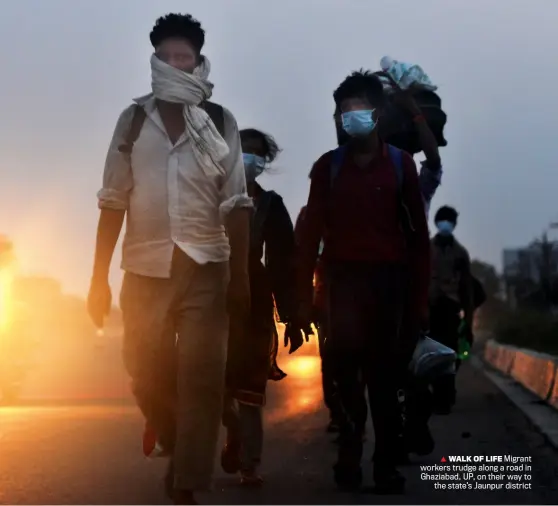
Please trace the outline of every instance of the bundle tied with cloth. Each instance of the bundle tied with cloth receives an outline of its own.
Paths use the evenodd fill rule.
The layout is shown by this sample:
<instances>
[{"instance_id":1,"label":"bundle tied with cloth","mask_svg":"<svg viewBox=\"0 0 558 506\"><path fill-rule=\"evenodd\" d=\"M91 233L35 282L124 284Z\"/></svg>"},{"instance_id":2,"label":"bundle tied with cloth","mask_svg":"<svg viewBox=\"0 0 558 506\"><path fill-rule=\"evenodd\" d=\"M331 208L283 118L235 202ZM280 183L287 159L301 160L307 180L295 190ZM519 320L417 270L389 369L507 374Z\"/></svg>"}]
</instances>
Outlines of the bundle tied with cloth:
<instances>
[{"instance_id":1,"label":"bundle tied with cloth","mask_svg":"<svg viewBox=\"0 0 558 506\"><path fill-rule=\"evenodd\" d=\"M442 109L441 99L437 93L437 87L431 81L429 77L420 66L399 61L386 56L380 62L381 70L373 73L382 81L387 99L386 106L381 119L378 124L379 134L384 141L411 154L420 153L422 149L413 119L391 99L396 92L403 90L411 93L436 139L438 146L442 147L447 145L443 130L447 120L446 114ZM336 121L338 144L343 145L348 137L342 129L340 122Z\"/></svg>"},{"instance_id":2,"label":"bundle tied with cloth","mask_svg":"<svg viewBox=\"0 0 558 506\"><path fill-rule=\"evenodd\" d=\"M379 124L380 134L385 141L414 155L422 150L411 118L388 98L399 89L409 91L413 96L431 130L436 138L438 146L442 147L447 145L443 130L448 118L442 108L441 100L437 92L437 87L431 81L429 77L419 65L405 63L386 56L381 59L380 65L382 70L376 73L382 82L388 99L383 121Z\"/></svg>"},{"instance_id":3,"label":"bundle tied with cloth","mask_svg":"<svg viewBox=\"0 0 558 506\"><path fill-rule=\"evenodd\" d=\"M421 335L418 341L409 366L409 370L413 376L417 378L426 379L430 381L442 376L449 374L455 374L457 354L454 350L425 335Z\"/></svg>"},{"instance_id":4,"label":"bundle tied with cloth","mask_svg":"<svg viewBox=\"0 0 558 506\"><path fill-rule=\"evenodd\" d=\"M224 175L225 171L220 162L229 154L229 147L208 114L200 105L212 96L213 85L208 79L210 68L210 63L206 56L202 56L200 65L194 69L192 74L177 69L160 60L154 53L151 58L152 84L152 90L155 98L166 102L183 104L186 134L191 143L196 162L208 177Z\"/></svg>"}]
</instances>

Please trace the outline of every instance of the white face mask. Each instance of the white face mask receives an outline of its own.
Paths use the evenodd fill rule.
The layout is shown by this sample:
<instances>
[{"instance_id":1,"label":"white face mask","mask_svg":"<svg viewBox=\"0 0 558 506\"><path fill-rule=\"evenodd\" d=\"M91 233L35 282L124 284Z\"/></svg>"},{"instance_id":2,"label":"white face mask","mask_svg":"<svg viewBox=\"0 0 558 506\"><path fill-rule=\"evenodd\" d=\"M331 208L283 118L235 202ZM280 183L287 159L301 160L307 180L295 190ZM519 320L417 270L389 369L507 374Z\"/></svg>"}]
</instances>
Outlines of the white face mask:
<instances>
[{"instance_id":1,"label":"white face mask","mask_svg":"<svg viewBox=\"0 0 558 506\"><path fill-rule=\"evenodd\" d=\"M265 168L265 159L257 155L248 153L243 153L243 159L245 170L246 175L246 179L248 183L254 182L257 177L261 175Z\"/></svg>"}]
</instances>

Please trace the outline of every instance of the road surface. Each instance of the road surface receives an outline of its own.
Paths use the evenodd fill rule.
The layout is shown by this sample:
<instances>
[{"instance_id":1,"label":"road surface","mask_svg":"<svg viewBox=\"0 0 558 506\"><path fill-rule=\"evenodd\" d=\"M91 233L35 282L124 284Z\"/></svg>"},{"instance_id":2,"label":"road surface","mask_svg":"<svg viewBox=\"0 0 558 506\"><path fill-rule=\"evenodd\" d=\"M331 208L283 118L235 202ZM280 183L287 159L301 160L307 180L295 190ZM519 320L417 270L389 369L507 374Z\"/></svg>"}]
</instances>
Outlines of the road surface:
<instances>
[{"instance_id":1,"label":"road surface","mask_svg":"<svg viewBox=\"0 0 558 506\"><path fill-rule=\"evenodd\" d=\"M270 399L266 414L266 441L263 472L267 482L261 490L242 490L236 480L218 470L214 492L199 495L200 502L208 504L555 504L558 497L558 456L530 426L524 417L482 373L468 364L460 371L458 404L454 413L446 417L435 417L430 424L437 439L437 448L431 456L416 461L402 469L407 478L408 491L405 496L389 497L338 493L332 482L331 466L335 456L335 446L324 430L327 420L321 401L319 358L313 353L283 359L281 363L289 374L288 378L270 386ZM38 368L26 394L30 400L19 407L0 407L0 504L168 504L162 489L163 462L145 460L141 455L142 421L127 394L127 382L122 374L116 345L95 349L81 345L88 350L68 355L53 372ZM419 465L439 463L444 455L481 455L532 456L532 490L470 491L434 490L432 482L421 481ZM371 457L373 442L371 437L366 449L366 461ZM367 462L364 475L371 480L371 465Z\"/></svg>"}]
</instances>

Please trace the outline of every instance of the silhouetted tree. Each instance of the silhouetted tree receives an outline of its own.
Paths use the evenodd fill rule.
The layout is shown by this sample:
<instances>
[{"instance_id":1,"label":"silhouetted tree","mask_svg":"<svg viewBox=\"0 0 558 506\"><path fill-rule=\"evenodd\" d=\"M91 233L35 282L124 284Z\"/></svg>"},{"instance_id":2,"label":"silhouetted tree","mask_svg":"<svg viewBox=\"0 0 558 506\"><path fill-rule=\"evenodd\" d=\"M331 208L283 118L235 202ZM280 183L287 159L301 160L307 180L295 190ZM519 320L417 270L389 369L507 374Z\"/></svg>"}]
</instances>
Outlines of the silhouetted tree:
<instances>
[{"instance_id":1,"label":"silhouetted tree","mask_svg":"<svg viewBox=\"0 0 558 506\"><path fill-rule=\"evenodd\" d=\"M499 298L501 290L501 279L494 266L485 262L478 260L473 260L471 263L471 271L474 277L475 277L482 283L486 293L487 302Z\"/></svg>"},{"instance_id":2,"label":"silhouetted tree","mask_svg":"<svg viewBox=\"0 0 558 506\"><path fill-rule=\"evenodd\" d=\"M541 239L533 242L532 247L536 249L538 260L537 264L539 277L539 286L541 303L545 309L549 309L552 305L553 293L553 287L557 275L556 268L556 263L554 257L554 243L549 241L546 233L543 233Z\"/></svg>"}]
</instances>

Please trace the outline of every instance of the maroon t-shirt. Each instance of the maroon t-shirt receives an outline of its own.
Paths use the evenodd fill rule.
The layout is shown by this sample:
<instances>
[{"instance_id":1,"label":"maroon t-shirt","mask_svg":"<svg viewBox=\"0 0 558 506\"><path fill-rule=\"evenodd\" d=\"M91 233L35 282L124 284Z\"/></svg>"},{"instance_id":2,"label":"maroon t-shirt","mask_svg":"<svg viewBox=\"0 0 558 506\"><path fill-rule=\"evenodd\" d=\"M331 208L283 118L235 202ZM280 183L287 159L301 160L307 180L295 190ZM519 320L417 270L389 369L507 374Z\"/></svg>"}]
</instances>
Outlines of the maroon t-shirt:
<instances>
[{"instance_id":1,"label":"maroon t-shirt","mask_svg":"<svg viewBox=\"0 0 558 506\"><path fill-rule=\"evenodd\" d=\"M302 227L298 234L299 250L299 279L303 301L311 295L311 284L317 260L320 241L324 237L324 248L321 258L326 262L367 262L375 264L397 264L408 265L411 270L413 292L416 298L417 309L421 311L426 307L430 269L430 250L428 229L416 166L411 156L404 152L402 161L403 179L401 199L408 210L416 236L409 248L401 226L399 208L400 201L397 174L386 145L382 144L376 157L364 168L357 166L348 148L342 166L332 186L330 173L333 151L324 154L314 165L311 175L311 187Z\"/></svg>"}]
</instances>

